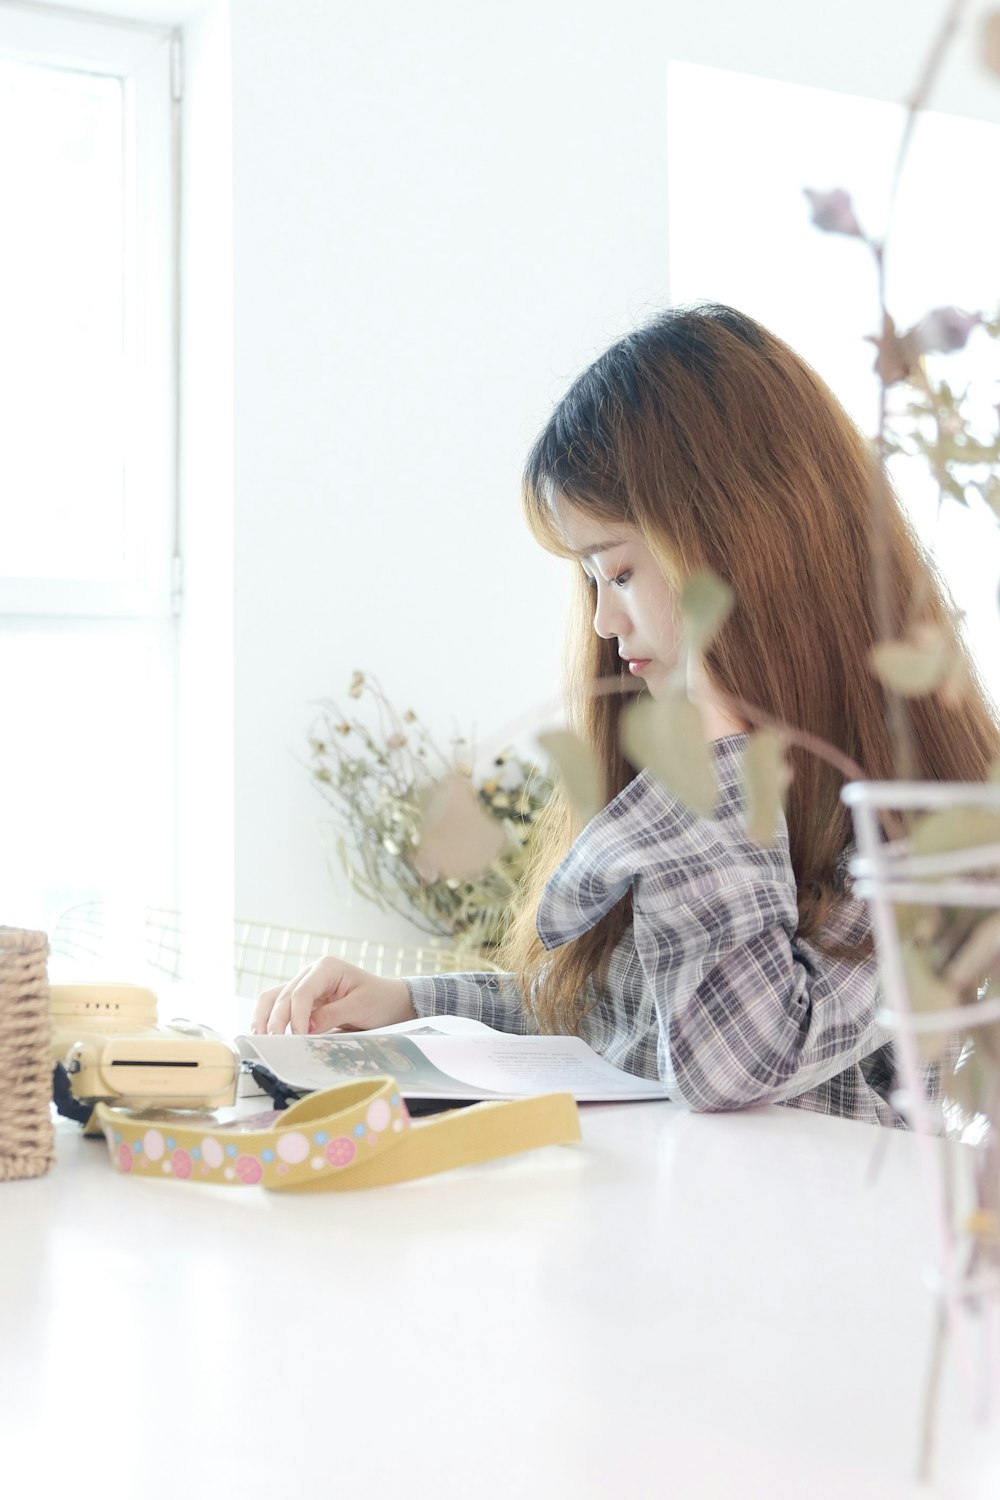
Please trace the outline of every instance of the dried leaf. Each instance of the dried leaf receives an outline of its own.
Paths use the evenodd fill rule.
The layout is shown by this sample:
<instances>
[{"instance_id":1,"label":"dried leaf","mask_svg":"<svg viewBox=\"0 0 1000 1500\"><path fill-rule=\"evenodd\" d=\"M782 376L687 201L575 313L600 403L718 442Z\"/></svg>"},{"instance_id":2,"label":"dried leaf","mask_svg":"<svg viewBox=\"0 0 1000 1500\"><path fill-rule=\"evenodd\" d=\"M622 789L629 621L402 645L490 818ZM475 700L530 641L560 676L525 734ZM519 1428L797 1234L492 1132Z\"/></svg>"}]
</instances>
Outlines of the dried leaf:
<instances>
[{"instance_id":1,"label":"dried leaf","mask_svg":"<svg viewBox=\"0 0 1000 1500\"><path fill-rule=\"evenodd\" d=\"M1000 520L1000 476L992 474L987 479L976 485L985 502L989 505L996 516Z\"/></svg>"},{"instance_id":2,"label":"dried leaf","mask_svg":"<svg viewBox=\"0 0 1000 1500\"><path fill-rule=\"evenodd\" d=\"M1000 11L989 12L983 19L980 35L980 57L986 69L1000 76Z\"/></svg>"},{"instance_id":3,"label":"dried leaf","mask_svg":"<svg viewBox=\"0 0 1000 1500\"><path fill-rule=\"evenodd\" d=\"M539 743L555 764L568 796L584 822L589 822L604 805L604 777L593 751L575 734L566 730L555 730L542 733L537 736Z\"/></svg>"},{"instance_id":4,"label":"dried leaf","mask_svg":"<svg viewBox=\"0 0 1000 1500\"><path fill-rule=\"evenodd\" d=\"M937 689L937 699L949 709L956 709L966 700L974 686L968 659L961 650L952 650L946 671Z\"/></svg>"},{"instance_id":5,"label":"dried leaf","mask_svg":"<svg viewBox=\"0 0 1000 1500\"><path fill-rule=\"evenodd\" d=\"M764 730L752 735L743 757L742 768L746 800L746 824L749 837L757 843L770 847L774 842L785 793L791 780L791 770L785 758L782 738L777 731Z\"/></svg>"},{"instance_id":6,"label":"dried leaf","mask_svg":"<svg viewBox=\"0 0 1000 1500\"><path fill-rule=\"evenodd\" d=\"M920 904L898 902L893 904L896 927L901 940L906 941L929 943L933 940L940 925L941 915L939 909Z\"/></svg>"},{"instance_id":7,"label":"dried leaf","mask_svg":"<svg viewBox=\"0 0 1000 1500\"><path fill-rule=\"evenodd\" d=\"M927 814L919 820L914 830L911 845L914 854L931 855L1000 843L1000 812L986 807L952 807L946 810Z\"/></svg>"},{"instance_id":8,"label":"dried leaf","mask_svg":"<svg viewBox=\"0 0 1000 1500\"><path fill-rule=\"evenodd\" d=\"M881 681L892 690L905 697L921 697L931 693L943 679L948 669L950 652L948 640L943 639L935 644L919 645L909 641L882 642L873 647L870 654L872 668Z\"/></svg>"},{"instance_id":9,"label":"dried leaf","mask_svg":"<svg viewBox=\"0 0 1000 1500\"><path fill-rule=\"evenodd\" d=\"M903 948L902 958L909 999L915 1013L939 1012L956 1008L959 1003L958 994L944 978L936 974L923 950L912 946Z\"/></svg>"},{"instance_id":10,"label":"dried leaf","mask_svg":"<svg viewBox=\"0 0 1000 1500\"><path fill-rule=\"evenodd\" d=\"M845 190L839 188L824 192L805 188L804 193L811 205L811 220L816 227L827 232L839 233L851 236L862 237L862 231L855 214L850 196Z\"/></svg>"},{"instance_id":11,"label":"dried leaf","mask_svg":"<svg viewBox=\"0 0 1000 1500\"><path fill-rule=\"evenodd\" d=\"M976 1049L986 1065L995 1071L1000 1070L1000 1023L996 1022L976 1028ZM996 998L999 987L994 977L990 976L979 998L984 999ZM991 1083L995 1083L995 1076L991 1074Z\"/></svg>"},{"instance_id":12,"label":"dried leaf","mask_svg":"<svg viewBox=\"0 0 1000 1500\"><path fill-rule=\"evenodd\" d=\"M1000 913L984 914L974 926L970 935L950 961L945 972L946 979L959 990L978 985L989 971L995 960L1000 954Z\"/></svg>"},{"instance_id":13,"label":"dried leaf","mask_svg":"<svg viewBox=\"0 0 1000 1500\"><path fill-rule=\"evenodd\" d=\"M944 1094L971 1115L980 1112L988 1095L993 1076L993 1065L974 1044L971 1050L964 1049L959 1064L951 1074L942 1077L942 1087Z\"/></svg>"},{"instance_id":14,"label":"dried leaf","mask_svg":"<svg viewBox=\"0 0 1000 1500\"><path fill-rule=\"evenodd\" d=\"M690 644L695 651L702 653L706 651L733 608L735 598L732 588L710 570L699 570L690 576L681 593L680 606Z\"/></svg>"},{"instance_id":15,"label":"dried leaf","mask_svg":"<svg viewBox=\"0 0 1000 1500\"><path fill-rule=\"evenodd\" d=\"M902 961L910 1006L915 1013L922 1014L953 1010L959 1006L960 998L956 990L934 971L922 949L907 947L902 950ZM918 1051L925 1062L935 1061L943 1055L949 1040L948 1032L917 1033Z\"/></svg>"},{"instance_id":16,"label":"dried leaf","mask_svg":"<svg viewBox=\"0 0 1000 1500\"><path fill-rule=\"evenodd\" d=\"M483 812L474 789L465 777L453 772L421 796L422 824L419 845L413 861L422 878L428 882L443 878L470 879L484 872L499 855L505 841L502 829Z\"/></svg>"},{"instance_id":17,"label":"dried leaf","mask_svg":"<svg viewBox=\"0 0 1000 1500\"><path fill-rule=\"evenodd\" d=\"M966 1233L974 1237L989 1243L1000 1243L1000 1215L996 1211L984 1208L977 1208L969 1213L963 1226Z\"/></svg>"},{"instance_id":18,"label":"dried leaf","mask_svg":"<svg viewBox=\"0 0 1000 1500\"><path fill-rule=\"evenodd\" d=\"M965 347L972 329L982 322L981 313L967 314L951 305L934 309L928 313L904 336L905 340L912 341L912 346L922 353L933 352L953 352Z\"/></svg>"},{"instance_id":19,"label":"dried leaf","mask_svg":"<svg viewBox=\"0 0 1000 1500\"><path fill-rule=\"evenodd\" d=\"M687 698L671 696L661 701L641 699L624 710L621 719L621 745L628 759L638 768L648 768L675 797L696 814L711 816L718 805L718 790L715 778L713 757L700 712Z\"/></svg>"},{"instance_id":20,"label":"dried leaf","mask_svg":"<svg viewBox=\"0 0 1000 1500\"><path fill-rule=\"evenodd\" d=\"M910 334L897 335L893 318L886 313L882 334L877 336L867 334L866 339L875 345L877 354L873 368L883 383L887 386L906 380L919 363L920 352Z\"/></svg>"}]
</instances>

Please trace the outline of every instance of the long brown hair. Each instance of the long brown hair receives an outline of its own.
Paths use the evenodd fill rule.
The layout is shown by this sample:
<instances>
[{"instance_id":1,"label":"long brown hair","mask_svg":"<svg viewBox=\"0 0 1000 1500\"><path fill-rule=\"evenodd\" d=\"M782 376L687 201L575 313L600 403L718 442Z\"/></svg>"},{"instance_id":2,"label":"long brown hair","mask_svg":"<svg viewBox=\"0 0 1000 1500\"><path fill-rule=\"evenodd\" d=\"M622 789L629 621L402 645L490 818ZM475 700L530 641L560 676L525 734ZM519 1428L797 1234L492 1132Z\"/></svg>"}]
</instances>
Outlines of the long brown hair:
<instances>
[{"instance_id":1,"label":"long brown hair","mask_svg":"<svg viewBox=\"0 0 1000 1500\"><path fill-rule=\"evenodd\" d=\"M552 507L556 496L603 520L635 525L673 585L707 567L732 585L737 604L706 656L707 673L719 689L839 748L876 780L894 775L894 751L883 690L867 663L878 633L875 615L871 524L873 468L869 446L823 380L787 345L747 316L717 304L670 310L615 344L580 376L556 408L531 450L524 472L524 505L529 525L540 544L561 556L568 552ZM519 974L525 1000L543 1031L576 1030L585 1010L586 981L602 974L631 916L628 897L586 934L550 953L542 950L533 922L541 891L580 827L566 800L557 796L543 819L519 915L509 930L503 961ZM839 799L844 777L824 760L794 747L786 813L801 935L822 947L824 929L844 895L843 856L851 837L849 815ZM610 799L636 774L618 746L618 722L625 694L593 694L592 683L624 673L615 641L598 638L592 627L592 597L581 574L568 698L568 719L598 754ZM973 673L968 691L954 707L929 697L912 700L910 711L916 775L925 779L983 780L1000 747L997 728ZM921 620L951 628L952 612L940 582L891 494L884 521L893 630L900 635L918 598Z\"/></svg>"}]
</instances>

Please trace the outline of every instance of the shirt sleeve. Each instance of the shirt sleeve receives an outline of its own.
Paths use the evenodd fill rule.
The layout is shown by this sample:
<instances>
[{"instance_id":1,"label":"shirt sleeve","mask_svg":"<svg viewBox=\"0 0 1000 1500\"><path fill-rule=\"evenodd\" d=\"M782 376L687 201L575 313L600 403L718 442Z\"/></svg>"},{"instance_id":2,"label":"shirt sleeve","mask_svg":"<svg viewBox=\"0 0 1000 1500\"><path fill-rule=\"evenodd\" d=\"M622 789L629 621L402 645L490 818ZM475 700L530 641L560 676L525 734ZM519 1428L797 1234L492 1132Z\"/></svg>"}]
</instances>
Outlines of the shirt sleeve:
<instances>
[{"instance_id":1,"label":"shirt sleeve","mask_svg":"<svg viewBox=\"0 0 1000 1500\"><path fill-rule=\"evenodd\" d=\"M746 736L733 736L715 747L722 804L714 818L697 817L676 801L648 771L641 774L587 826L546 888L538 913L539 936L549 949L581 935L631 889L635 946L658 1022L657 1061L659 1076L670 1096L701 1110L724 1110L762 1101L779 1102L796 1097L838 1075L886 1042L888 1034L876 1026L876 960L833 960L796 938L797 901L784 824L772 848L760 847L746 836L739 762ZM853 942L867 935L867 915L862 903L848 899L839 917L838 938Z\"/></svg>"},{"instance_id":2,"label":"shirt sleeve","mask_svg":"<svg viewBox=\"0 0 1000 1500\"><path fill-rule=\"evenodd\" d=\"M449 1014L470 1017L500 1031L527 1034L535 1030L523 1005L514 975L505 973L466 973L405 978L416 1015Z\"/></svg>"}]
</instances>

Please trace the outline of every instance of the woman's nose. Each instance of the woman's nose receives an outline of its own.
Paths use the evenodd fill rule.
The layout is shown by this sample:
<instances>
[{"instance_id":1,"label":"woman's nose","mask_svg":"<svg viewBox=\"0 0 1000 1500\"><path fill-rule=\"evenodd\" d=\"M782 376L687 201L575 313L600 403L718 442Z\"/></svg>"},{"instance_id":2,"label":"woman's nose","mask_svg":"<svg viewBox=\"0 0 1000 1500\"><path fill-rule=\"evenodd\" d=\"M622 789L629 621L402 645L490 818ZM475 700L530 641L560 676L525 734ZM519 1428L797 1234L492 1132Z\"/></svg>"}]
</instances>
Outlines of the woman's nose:
<instances>
[{"instance_id":1,"label":"woman's nose","mask_svg":"<svg viewBox=\"0 0 1000 1500\"><path fill-rule=\"evenodd\" d=\"M620 601L615 599L608 590L599 589L595 606L594 621L595 632L604 639L619 637L628 632L622 627L626 617Z\"/></svg>"}]
</instances>

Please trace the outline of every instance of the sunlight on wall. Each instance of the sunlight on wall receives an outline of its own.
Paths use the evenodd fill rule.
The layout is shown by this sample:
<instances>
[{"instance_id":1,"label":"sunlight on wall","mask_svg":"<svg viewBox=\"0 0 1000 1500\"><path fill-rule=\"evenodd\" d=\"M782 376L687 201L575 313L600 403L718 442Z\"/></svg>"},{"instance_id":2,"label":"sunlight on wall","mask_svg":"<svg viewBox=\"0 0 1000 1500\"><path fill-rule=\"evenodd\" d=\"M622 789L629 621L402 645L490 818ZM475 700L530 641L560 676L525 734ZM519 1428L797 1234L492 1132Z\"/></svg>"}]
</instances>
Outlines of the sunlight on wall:
<instances>
[{"instance_id":1,"label":"sunlight on wall","mask_svg":"<svg viewBox=\"0 0 1000 1500\"><path fill-rule=\"evenodd\" d=\"M7 857L0 861L0 908L7 923L49 929L63 908L97 897L120 902L141 894L144 901L173 905L172 862L173 797L170 657L162 638L171 626L152 623L145 627L74 623L0 631L0 671L15 733L0 738L0 783L4 788L3 847Z\"/></svg>"},{"instance_id":2,"label":"sunlight on wall","mask_svg":"<svg viewBox=\"0 0 1000 1500\"><path fill-rule=\"evenodd\" d=\"M0 479L5 495L17 497L17 523L4 538L3 574L24 577L114 578L122 572L125 549L123 489L124 433L121 417L123 371L122 165L124 133L121 80L0 60L0 139L17 141L17 150L0 154L0 195L9 219L20 231L0 238L0 281L18 292L4 302L4 336L0 344L0 401L5 417Z\"/></svg>"}]
</instances>

